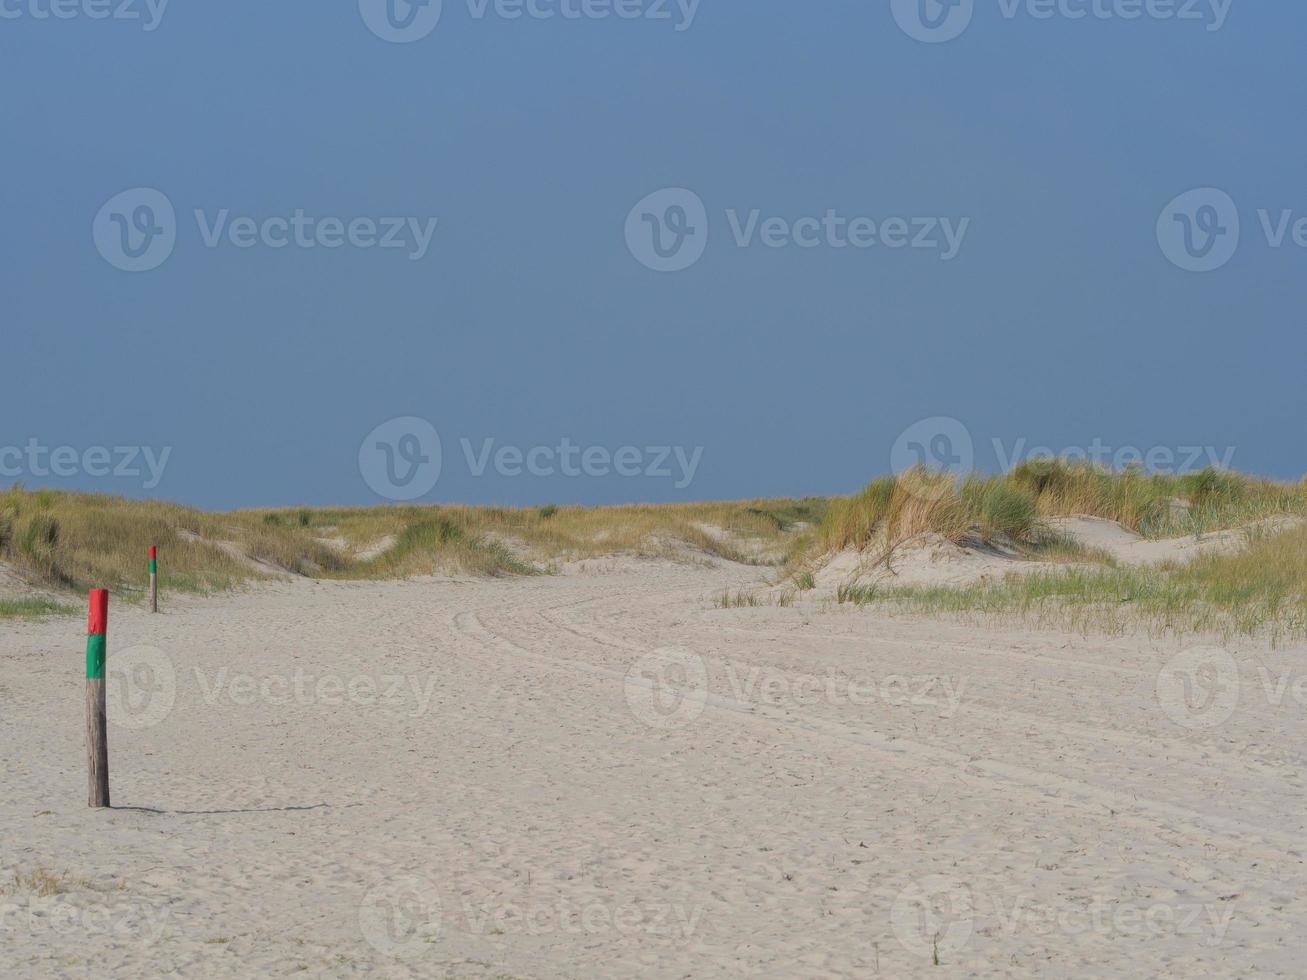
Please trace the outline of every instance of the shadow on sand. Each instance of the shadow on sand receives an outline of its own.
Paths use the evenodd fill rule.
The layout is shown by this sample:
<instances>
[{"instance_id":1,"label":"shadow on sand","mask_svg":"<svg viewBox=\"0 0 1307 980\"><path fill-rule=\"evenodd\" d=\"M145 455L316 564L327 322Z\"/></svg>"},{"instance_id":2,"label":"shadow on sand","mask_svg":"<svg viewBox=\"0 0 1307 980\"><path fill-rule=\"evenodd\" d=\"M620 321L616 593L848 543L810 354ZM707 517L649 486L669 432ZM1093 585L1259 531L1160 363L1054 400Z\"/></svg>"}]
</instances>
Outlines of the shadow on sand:
<instances>
[{"instance_id":1,"label":"shadow on sand","mask_svg":"<svg viewBox=\"0 0 1307 980\"><path fill-rule=\"evenodd\" d=\"M323 808L330 808L331 804L323 803L309 805L217 810L198 811L182 810L167 810L142 806L112 806L108 809L123 812L137 812L162 815L214 815L308 811Z\"/></svg>"}]
</instances>

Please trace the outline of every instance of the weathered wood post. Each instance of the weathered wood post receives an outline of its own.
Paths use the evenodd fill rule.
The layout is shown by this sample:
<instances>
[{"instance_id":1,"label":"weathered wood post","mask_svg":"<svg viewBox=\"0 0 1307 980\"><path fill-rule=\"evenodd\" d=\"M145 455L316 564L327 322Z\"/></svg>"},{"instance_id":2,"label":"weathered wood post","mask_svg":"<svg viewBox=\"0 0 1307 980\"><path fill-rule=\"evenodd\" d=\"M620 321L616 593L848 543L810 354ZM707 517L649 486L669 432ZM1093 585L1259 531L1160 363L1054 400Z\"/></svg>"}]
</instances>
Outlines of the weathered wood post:
<instances>
[{"instance_id":1,"label":"weathered wood post","mask_svg":"<svg viewBox=\"0 0 1307 980\"><path fill-rule=\"evenodd\" d=\"M152 613L158 613L158 586L157 547L153 545L149 547L149 560L150 600Z\"/></svg>"},{"instance_id":2,"label":"weathered wood post","mask_svg":"<svg viewBox=\"0 0 1307 980\"><path fill-rule=\"evenodd\" d=\"M87 639L85 716L88 766L88 805L92 807L110 807L107 736L106 675L108 592L103 589L91 589L89 596Z\"/></svg>"}]
</instances>

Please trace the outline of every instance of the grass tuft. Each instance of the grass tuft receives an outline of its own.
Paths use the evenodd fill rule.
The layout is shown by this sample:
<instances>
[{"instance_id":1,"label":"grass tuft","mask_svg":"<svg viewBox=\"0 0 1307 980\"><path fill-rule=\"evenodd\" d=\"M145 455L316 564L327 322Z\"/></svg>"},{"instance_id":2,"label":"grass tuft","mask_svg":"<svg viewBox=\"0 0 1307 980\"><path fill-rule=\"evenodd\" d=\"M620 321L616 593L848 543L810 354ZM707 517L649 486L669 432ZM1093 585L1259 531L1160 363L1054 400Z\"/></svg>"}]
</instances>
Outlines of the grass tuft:
<instances>
[{"instance_id":1,"label":"grass tuft","mask_svg":"<svg viewBox=\"0 0 1307 980\"><path fill-rule=\"evenodd\" d=\"M817 535L819 549L827 553L877 544L888 553L903 542L924 533L937 533L959 544L970 535L1000 541L1034 553L1050 540L1045 521L1053 517L1085 515L1111 519L1147 537L1164 538L1237 527L1276 515L1307 515L1307 488L1209 468L1182 476L1147 475L1134 468L1116 472L1092 465L1049 457L1024 461L1004 476L957 479L949 474L919 468L875 480L856 496L832 500Z\"/></svg>"},{"instance_id":2,"label":"grass tuft","mask_svg":"<svg viewBox=\"0 0 1307 980\"><path fill-rule=\"evenodd\" d=\"M38 619L55 616L74 615L80 612L79 607L43 599L0 599L0 619L12 618L17 619L34 618Z\"/></svg>"},{"instance_id":3,"label":"grass tuft","mask_svg":"<svg viewBox=\"0 0 1307 980\"><path fill-rule=\"evenodd\" d=\"M1121 633L1142 625L1156 632L1220 634L1225 637L1266 635L1274 641L1307 637L1307 524L1277 533L1249 530L1244 546L1231 553L1207 552L1183 564L1099 568L1080 567L1009 576L999 583L932 587L845 587L839 594L839 602L881 602L923 614L976 613L1007 618L1018 617L1034 623L1089 632Z\"/></svg>"},{"instance_id":4,"label":"grass tuft","mask_svg":"<svg viewBox=\"0 0 1307 980\"><path fill-rule=\"evenodd\" d=\"M64 873L56 873L44 867L39 866L29 872L25 873L15 870L11 885L5 889L0 889L11 894L28 894L38 897L49 897L77 890L89 889L91 885L90 881Z\"/></svg>"}]
</instances>

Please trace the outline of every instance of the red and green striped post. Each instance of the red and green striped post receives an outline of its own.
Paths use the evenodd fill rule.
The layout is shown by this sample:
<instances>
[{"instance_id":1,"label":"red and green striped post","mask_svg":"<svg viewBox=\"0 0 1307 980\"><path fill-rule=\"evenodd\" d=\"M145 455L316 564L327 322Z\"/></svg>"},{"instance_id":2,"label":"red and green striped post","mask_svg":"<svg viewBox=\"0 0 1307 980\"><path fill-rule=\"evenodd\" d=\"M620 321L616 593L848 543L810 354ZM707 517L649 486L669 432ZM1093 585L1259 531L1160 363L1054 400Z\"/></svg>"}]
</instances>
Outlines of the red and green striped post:
<instances>
[{"instance_id":1,"label":"red and green striped post","mask_svg":"<svg viewBox=\"0 0 1307 980\"><path fill-rule=\"evenodd\" d=\"M157 547L153 545L149 547L149 572L151 609L152 613L158 613L158 608Z\"/></svg>"},{"instance_id":2,"label":"red and green striped post","mask_svg":"<svg viewBox=\"0 0 1307 980\"><path fill-rule=\"evenodd\" d=\"M105 684L107 645L108 591L103 589L91 589L89 596L86 669L86 707L85 711L88 764L88 804L92 807L110 807L108 760L106 692Z\"/></svg>"}]
</instances>

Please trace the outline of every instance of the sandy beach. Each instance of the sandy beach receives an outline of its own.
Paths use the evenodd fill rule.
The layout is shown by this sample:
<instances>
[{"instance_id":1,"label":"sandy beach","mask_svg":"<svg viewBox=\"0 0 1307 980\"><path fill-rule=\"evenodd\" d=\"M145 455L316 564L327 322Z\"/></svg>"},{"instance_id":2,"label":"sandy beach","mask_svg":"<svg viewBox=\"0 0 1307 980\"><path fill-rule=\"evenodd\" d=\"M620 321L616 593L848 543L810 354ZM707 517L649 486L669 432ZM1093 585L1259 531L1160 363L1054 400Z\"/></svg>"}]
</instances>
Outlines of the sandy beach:
<instances>
[{"instance_id":1,"label":"sandy beach","mask_svg":"<svg viewBox=\"0 0 1307 980\"><path fill-rule=\"evenodd\" d=\"M556 576L499 580L433 577L401 582L260 584L228 598L171 600L159 617L120 603L110 612L111 811L87 809L80 622L6 623L0 633L0 744L5 745L0 825L5 870L3 962L5 976L652 977L731 976L1301 976L1297 945L1306 922L1303 649L1231 642L1237 684L1206 683L1189 644L1144 636L1089 637L799 603L790 608L715 608L722 590L758 586L759 568L618 558L573 564ZM40 870L59 882L46 895L8 880Z\"/></svg>"}]
</instances>

